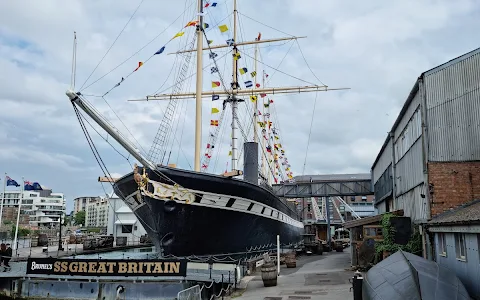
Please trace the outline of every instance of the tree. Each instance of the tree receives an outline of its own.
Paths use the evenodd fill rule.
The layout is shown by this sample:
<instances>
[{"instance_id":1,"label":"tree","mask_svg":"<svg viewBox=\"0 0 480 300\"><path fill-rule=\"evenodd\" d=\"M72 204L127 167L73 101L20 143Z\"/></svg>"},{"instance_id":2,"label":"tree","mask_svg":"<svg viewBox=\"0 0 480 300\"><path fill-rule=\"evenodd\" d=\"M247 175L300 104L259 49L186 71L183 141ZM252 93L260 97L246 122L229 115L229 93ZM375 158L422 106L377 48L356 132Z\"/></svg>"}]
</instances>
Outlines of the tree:
<instances>
[{"instance_id":1,"label":"tree","mask_svg":"<svg viewBox=\"0 0 480 300\"><path fill-rule=\"evenodd\" d=\"M17 238L23 237L28 235L32 232L27 228L22 228L20 227L18 231ZM14 224L12 227L11 234L12 238L14 237L16 229L16 227Z\"/></svg>"},{"instance_id":2,"label":"tree","mask_svg":"<svg viewBox=\"0 0 480 300\"><path fill-rule=\"evenodd\" d=\"M63 224L61 225L66 226L70 225L70 221L72 217L70 216L64 215L63 218Z\"/></svg>"},{"instance_id":3,"label":"tree","mask_svg":"<svg viewBox=\"0 0 480 300\"><path fill-rule=\"evenodd\" d=\"M80 225L85 226L85 220L86 214L85 216L85 211L80 211L76 213L74 218L75 224L76 225Z\"/></svg>"}]
</instances>

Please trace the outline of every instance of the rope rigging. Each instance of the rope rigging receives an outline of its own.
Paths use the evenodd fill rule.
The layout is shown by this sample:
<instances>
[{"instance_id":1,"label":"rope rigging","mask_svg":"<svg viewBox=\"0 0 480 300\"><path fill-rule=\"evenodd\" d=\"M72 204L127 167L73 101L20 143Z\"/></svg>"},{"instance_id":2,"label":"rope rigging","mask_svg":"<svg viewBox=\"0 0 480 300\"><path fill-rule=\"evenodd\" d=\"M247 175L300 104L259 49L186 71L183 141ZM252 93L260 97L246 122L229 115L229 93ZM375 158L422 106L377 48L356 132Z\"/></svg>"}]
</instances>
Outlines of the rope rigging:
<instances>
[{"instance_id":1,"label":"rope rigging","mask_svg":"<svg viewBox=\"0 0 480 300\"><path fill-rule=\"evenodd\" d=\"M173 140L170 144L169 141L173 138L178 144L177 161L180 150L183 152L181 146L182 137L179 142L175 136L182 122L181 138L183 135L186 113L182 115L178 111L177 98L170 99L163 116L162 120L147 157L154 162L164 163L166 158L168 163L174 146ZM264 123L262 128L268 128L267 133L268 138L264 136L260 136L260 131L257 131L257 136L259 139L266 138L267 149L261 146L261 154L269 166L265 166L277 182L277 176L283 181L286 175L291 178L290 166L286 157L280 166L279 161L286 155L278 155L276 150L284 154L284 149L280 150L281 146L276 140L279 140L279 122L275 107L274 106L271 114L266 105L274 102L269 99L262 109L265 115L269 115L267 119L264 115ZM238 128L242 136L244 142L249 141L250 131L254 126L259 126L259 124L253 124L254 115L258 113L260 116L260 111L254 111L245 102L245 119L242 124L241 120L240 112L232 113L232 123L238 124ZM202 162L202 170L205 171L210 163L213 151L213 145L217 143L218 135L221 131L223 137L224 127L221 125L224 123L225 107L228 101L224 101L223 106L224 108L217 123L218 126L210 133L207 145L207 149ZM169 88L173 88L173 93L179 93L187 80L192 78L195 74L187 76L192 52L189 52L180 59L178 72L175 77L175 83ZM126 76L121 78L123 79L109 90L101 97L133 138L140 148L145 152L138 141L119 116L113 109L107 101L105 97L110 91L117 87L154 56L162 53L166 46L175 38L183 35L183 31L179 33L169 40L162 48L142 62L139 62L139 66L133 71ZM212 65L219 71L218 59L227 58L231 51L231 49L221 56L217 57L210 45L207 35L208 30L201 28L200 29L207 42L208 48L207 52L212 56L212 63L201 69L204 70ZM248 54L247 51L241 51L243 56L250 58L259 62L264 66L274 70L274 74L278 72L310 84L314 84L291 75L278 69L293 46L293 42L279 65L275 68ZM113 71L147 46L162 34L161 33L129 58L106 74L95 81L86 87L86 89ZM225 93L228 97L232 96L226 85L222 73L218 72L219 79L222 84ZM189 46L184 49L193 50L196 39L195 37L191 39ZM173 65L165 82L159 87L157 91L163 87L173 72L174 67ZM271 120L275 121L277 129L273 126L273 135L271 135ZM181 16L185 16L185 11L171 24L167 28L173 25ZM178 114L184 117L183 122L178 118L174 118ZM243 40L243 28L240 26L240 34ZM241 147L240 151L239 160L245 148ZM84 85L88 82L88 80L94 72L96 67L85 82ZM115 43L115 41L105 55L106 56ZM245 62L246 69L249 67L248 62ZM218 155L214 167L215 169L218 161ZM221 146L215 148L220 152ZM255 92L255 89L252 89L252 96ZM311 128L310 129L309 139L310 141ZM217 23L217 25L228 17ZM99 164L104 163L97 160ZM123 31L119 32L120 37ZM247 126L242 125L248 122ZM135 11L131 18L137 12ZM312 72L310 65L308 67ZM159 170L153 170L155 173ZM269 77L268 82L272 79ZM187 28L188 24L183 28ZM271 118L274 114L275 118ZM308 151L308 143L307 145L307 153ZM243 16L248 17L242 14L239 14ZM241 88L239 83L238 88ZM234 43L232 46L236 47ZM104 169L101 171L105 173ZM224 72L226 67L225 63ZM241 22L239 18L238 22Z\"/></svg>"},{"instance_id":2,"label":"rope rigging","mask_svg":"<svg viewBox=\"0 0 480 300\"><path fill-rule=\"evenodd\" d=\"M178 102L177 98L174 97L170 99L161 122L158 129L148 154L147 158L156 163L163 164L166 152L166 141L170 141L171 126ZM183 58L180 71L177 78L173 89L173 93L179 93L183 87L183 83L185 82L185 77L188 70L191 57L193 52L188 52ZM196 34L190 43L189 48L191 51L194 48L196 39Z\"/></svg>"}]
</instances>

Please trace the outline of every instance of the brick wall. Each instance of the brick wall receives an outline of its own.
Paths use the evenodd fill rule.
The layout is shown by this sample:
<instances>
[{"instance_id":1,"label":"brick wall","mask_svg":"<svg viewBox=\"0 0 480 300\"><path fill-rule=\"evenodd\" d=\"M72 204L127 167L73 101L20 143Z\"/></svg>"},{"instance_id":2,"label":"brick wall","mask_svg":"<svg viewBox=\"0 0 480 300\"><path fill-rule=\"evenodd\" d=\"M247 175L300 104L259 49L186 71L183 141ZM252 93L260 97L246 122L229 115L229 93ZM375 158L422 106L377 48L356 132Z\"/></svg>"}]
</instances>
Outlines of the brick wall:
<instances>
[{"instance_id":1,"label":"brick wall","mask_svg":"<svg viewBox=\"0 0 480 300\"><path fill-rule=\"evenodd\" d=\"M4 206L2 214L2 223L6 222L4 221L9 221L13 223L14 224L16 224L16 221L18 212L18 208L16 207L6 207ZM29 225L29 221L30 219L29 215L23 214L21 214L19 224L24 225Z\"/></svg>"},{"instance_id":2,"label":"brick wall","mask_svg":"<svg viewBox=\"0 0 480 300\"><path fill-rule=\"evenodd\" d=\"M450 209L476 199L480 199L480 162L428 162L429 178L429 183L434 185L434 191L431 199L433 202L431 206L432 210L432 217Z\"/></svg>"}]
</instances>

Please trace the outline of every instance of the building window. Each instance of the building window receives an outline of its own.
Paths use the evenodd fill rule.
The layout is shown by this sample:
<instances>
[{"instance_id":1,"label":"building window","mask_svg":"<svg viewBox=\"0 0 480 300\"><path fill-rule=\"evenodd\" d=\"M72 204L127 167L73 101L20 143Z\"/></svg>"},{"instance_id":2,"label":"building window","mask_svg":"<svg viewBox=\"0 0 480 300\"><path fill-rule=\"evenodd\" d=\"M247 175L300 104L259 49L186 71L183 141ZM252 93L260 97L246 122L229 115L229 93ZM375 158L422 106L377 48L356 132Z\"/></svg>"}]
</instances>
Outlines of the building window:
<instances>
[{"instance_id":1,"label":"building window","mask_svg":"<svg viewBox=\"0 0 480 300\"><path fill-rule=\"evenodd\" d=\"M350 199L353 203L354 202L356 197L355 196L351 196Z\"/></svg>"},{"instance_id":2,"label":"building window","mask_svg":"<svg viewBox=\"0 0 480 300\"><path fill-rule=\"evenodd\" d=\"M465 234L461 233L455 233L455 242L456 254L456 258L459 260L466 261L466 251Z\"/></svg>"},{"instance_id":3,"label":"building window","mask_svg":"<svg viewBox=\"0 0 480 300\"><path fill-rule=\"evenodd\" d=\"M133 225L122 225L122 233L132 233L133 231Z\"/></svg>"},{"instance_id":4,"label":"building window","mask_svg":"<svg viewBox=\"0 0 480 300\"><path fill-rule=\"evenodd\" d=\"M446 242L445 235L444 233L438 233L438 243L439 255L444 256L448 255L447 254Z\"/></svg>"},{"instance_id":5,"label":"building window","mask_svg":"<svg viewBox=\"0 0 480 300\"><path fill-rule=\"evenodd\" d=\"M367 201L367 197L366 196L362 196L362 201Z\"/></svg>"},{"instance_id":6,"label":"building window","mask_svg":"<svg viewBox=\"0 0 480 300\"><path fill-rule=\"evenodd\" d=\"M311 210L311 204L308 204L307 207L307 211L310 212Z\"/></svg>"}]
</instances>

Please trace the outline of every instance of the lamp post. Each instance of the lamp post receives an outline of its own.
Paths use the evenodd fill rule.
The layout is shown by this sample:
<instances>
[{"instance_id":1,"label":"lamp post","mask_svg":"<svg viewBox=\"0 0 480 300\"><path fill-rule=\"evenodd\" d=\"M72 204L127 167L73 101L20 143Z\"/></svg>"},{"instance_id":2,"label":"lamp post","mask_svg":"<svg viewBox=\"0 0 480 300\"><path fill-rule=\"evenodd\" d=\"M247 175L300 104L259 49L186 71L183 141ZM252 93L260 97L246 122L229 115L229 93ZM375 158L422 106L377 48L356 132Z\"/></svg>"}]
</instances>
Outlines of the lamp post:
<instances>
[{"instance_id":1,"label":"lamp post","mask_svg":"<svg viewBox=\"0 0 480 300\"><path fill-rule=\"evenodd\" d=\"M63 212L61 212L59 219L59 225L60 223L59 230L60 228L59 232L58 249L58 251L64 251L64 249L62 243L62 220Z\"/></svg>"}]
</instances>

